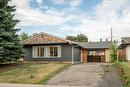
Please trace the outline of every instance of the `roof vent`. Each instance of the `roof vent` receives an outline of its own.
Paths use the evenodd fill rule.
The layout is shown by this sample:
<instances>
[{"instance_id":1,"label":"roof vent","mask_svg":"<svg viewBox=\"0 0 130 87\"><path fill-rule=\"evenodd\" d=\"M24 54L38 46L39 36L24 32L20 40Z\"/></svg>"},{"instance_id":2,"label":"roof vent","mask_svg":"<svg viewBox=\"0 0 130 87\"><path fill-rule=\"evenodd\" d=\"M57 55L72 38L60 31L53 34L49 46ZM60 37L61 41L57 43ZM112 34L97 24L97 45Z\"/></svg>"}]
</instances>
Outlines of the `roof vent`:
<instances>
[{"instance_id":1,"label":"roof vent","mask_svg":"<svg viewBox=\"0 0 130 87\"><path fill-rule=\"evenodd\" d=\"M100 42L102 42L102 38L100 38Z\"/></svg>"},{"instance_id":2,"label":"roof vent","mask_svg":"<svg viewBox=\"0 0 130 87\"><path fill-rule=\"evenodd\" d=\"M106 42L108 42L108 39L106 39Z\"/></svg>"}]
</instances>

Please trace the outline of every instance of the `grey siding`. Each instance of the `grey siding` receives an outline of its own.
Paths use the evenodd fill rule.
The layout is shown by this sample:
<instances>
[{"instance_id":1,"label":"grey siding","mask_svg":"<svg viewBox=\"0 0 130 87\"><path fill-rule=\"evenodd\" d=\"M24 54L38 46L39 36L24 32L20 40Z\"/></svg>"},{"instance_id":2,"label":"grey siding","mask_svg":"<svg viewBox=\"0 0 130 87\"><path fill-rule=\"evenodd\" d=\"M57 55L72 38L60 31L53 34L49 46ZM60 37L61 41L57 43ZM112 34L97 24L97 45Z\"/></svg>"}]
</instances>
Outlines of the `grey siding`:
<instances>
[{"instance_id":1,"label":"grey siding","mask_svg":"<svg viewBox=\"0 0 130 87\"><path fill-rule=\"evenodd\" d=\"M74 49L74 61L80 61L81 59L81 48L77 47L72 48Z\"/></svg>"},{"instance_id":2,"label":"grey siding","mask_svg":"<svg viewBox=\"0 0 130 87\"><path fill-rule=\"evenodd\" d=\"M25 52L24 56L24 60L27 61L33 60L32 59L32 47L28 46L26 47L24 47L24 52Z\"/></svg>"},{"instance_id":3,"label":"grey siding","mask_svg":"<svg viewBox=\"0 0 130 87\"><path fill-rule=\"evenodd\" d=\"M24 60L27 61L72 61L72 46L68 44L63 44L65 45L61 45L61 57L59 58L32 58L32 46L28 46L24 47L25 51L25 55ZM80 61L80 48L74 48L74 52L73 50L74 54L74 61Z\"/></svg>"},{"instance_id":4,"label":"grey siding","mask_svg":"<svg viewBox=\"0 0 130 87\"><path fill-rule=\"evenodd\" d=\"M70 45L62 45L61 48L61 61L71 61L72 59L72 46Z\"/></svg>"}]
</instances>

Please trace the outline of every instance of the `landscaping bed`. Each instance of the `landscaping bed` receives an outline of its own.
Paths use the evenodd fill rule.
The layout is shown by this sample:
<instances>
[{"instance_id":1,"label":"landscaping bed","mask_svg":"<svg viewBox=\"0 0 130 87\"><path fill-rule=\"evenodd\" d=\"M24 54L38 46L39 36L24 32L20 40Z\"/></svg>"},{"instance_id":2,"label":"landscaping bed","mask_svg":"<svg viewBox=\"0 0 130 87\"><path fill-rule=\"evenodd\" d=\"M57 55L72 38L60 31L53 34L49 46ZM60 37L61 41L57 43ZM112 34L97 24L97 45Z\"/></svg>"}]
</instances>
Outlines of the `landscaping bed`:
<instances>
[{"instance_id":1,"label":"landscaping bed","mask_svg":"<svg viewBox=\"0 0 130 87\"><path fill-rule=\"evenodd\" d=\"M118 70L122 77L123 82L125 86L126 87L130 87L130 62L118 62L120 63L115 63L115 65L118 69Z\"/></svg>"},{"instance_id":2,"label":"landscaping bed","mask_svg":"<svg viewBox=\"0 0 130 87\"><path fill-rule=\"evenodd\" d=\"M58 73L62 71L70 66L69 64L56 63L40 64L33 63L29 63L29 64L11 65L7 66L9 65L2 66L4 65L0 66L0 83L25 83L29 84L27 83L32 84L30 83L37 84L45 84L50 78L54 76Z\"/></svg>"}]
</instances>

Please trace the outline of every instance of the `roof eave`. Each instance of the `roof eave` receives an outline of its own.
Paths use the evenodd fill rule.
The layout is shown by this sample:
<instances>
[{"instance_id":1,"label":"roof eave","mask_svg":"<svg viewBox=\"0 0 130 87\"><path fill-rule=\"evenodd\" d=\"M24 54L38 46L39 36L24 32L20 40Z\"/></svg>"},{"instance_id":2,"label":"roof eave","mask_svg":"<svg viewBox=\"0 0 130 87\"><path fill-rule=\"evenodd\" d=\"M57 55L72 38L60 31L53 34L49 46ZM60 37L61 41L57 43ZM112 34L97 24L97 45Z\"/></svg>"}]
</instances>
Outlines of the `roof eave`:
<instances>
[{"instance_id":1,"label":"roof eave","mask_svg":"<svg viewBox=\"0 0 130 87\"><path fill-rule=\"evenodd\" d=\"M122 49L126 47L128 45L130 45L130 43L124 43L123 45L123 43L119 45L118 49Z\"/></svg>"}]
</instances>

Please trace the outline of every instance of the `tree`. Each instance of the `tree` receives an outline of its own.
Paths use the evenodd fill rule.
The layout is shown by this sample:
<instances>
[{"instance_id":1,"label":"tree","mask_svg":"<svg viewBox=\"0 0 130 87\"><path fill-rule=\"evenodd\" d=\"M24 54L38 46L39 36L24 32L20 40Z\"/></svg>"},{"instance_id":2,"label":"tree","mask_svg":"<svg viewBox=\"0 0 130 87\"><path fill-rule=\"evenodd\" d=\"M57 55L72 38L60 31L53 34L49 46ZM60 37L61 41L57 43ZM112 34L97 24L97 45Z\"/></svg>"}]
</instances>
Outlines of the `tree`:
<instances>
[{"instance_id":1,"label":"tree","mask_svg":"<svg viewBox=\"0 0 130 87\"><path fill-rule=\"evenodd\" d=\"M109 61L114 62L117 60L117 43L118 42L114 41L111 43L110 52L110 56L111 60Z\"/></svg>"},{"instance_id":2,"label":"tree","mask_svg":"<svg viewBox=\"0 0 130 87\"><path fill-rule=\"evenodd\" d=\"M27 35L29 34L24 32L20 34L20 40L22 41L27 39L31 36Z\"/></svg>"},{"instance_id":3,"label":"tree","mask_svg":"<svg viewBox=\"0 0 130 87\"><path fill-rule=\"evenodd\" d=\"M86 35L82 34L78 34L77 36L66 36L66 39L77 42L88 42L88 39Z\"/></svg>"},{"instance_id":4,"label":"tree","mask_svg":"<svg viewBox=\"0 0 130 87\"><path fill-rule=\"evenodd\" d=\"M0 64L10 63L14 63L18 61L20 57L21 58L23 55L23 51L21 43L20 45L20 40L18 35L17 32L21 29L17 29L15 28L16 24L20 21L19 20L15 20L14 18L14 14L13 13L16 9L15 10L15 6L9 6L9 4L8 4L10 0L0 0Z\"/></svg>"},{"instance_id":5,"label":"tree","mask_svg":"<svg viewBox=\"0 0 130 87\"><path fill-rule=\"evenodd\" d=\"M74 36L66 36L67 41L68 40L75 41L75 43L77 38Z\"/></svg>"},{"instance_id":6,"label":"tree","mask_svg":"<svg viewBox=\"0 0 130 87\"><path fill-rule=\"evenodd\" d=\"M77 36L77 40L76 38L77 42L88 42L88 39L86 35L82 34L78 34Z\"/></svg>"}]
</instances>

